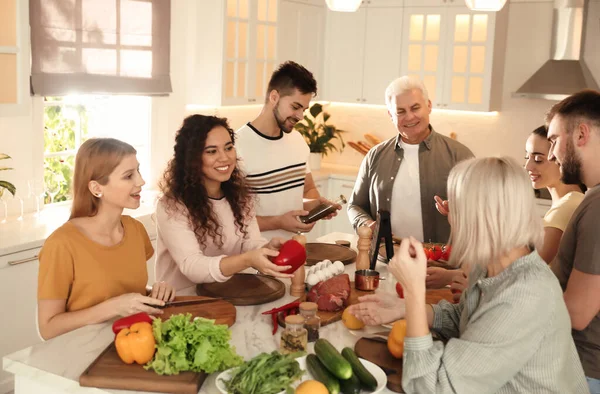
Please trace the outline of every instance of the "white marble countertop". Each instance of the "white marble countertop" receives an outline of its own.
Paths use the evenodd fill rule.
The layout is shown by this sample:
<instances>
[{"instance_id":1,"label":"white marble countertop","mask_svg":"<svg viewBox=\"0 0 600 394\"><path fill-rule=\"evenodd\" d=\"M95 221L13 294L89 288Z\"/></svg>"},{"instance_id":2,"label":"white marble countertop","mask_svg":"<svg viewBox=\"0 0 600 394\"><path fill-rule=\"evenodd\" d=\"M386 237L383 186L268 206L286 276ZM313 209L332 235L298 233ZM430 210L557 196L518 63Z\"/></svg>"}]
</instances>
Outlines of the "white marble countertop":
<instances>
[{"instance_id":1,"label":"white marble countertop","mask_svg":"<svg viewBox=\"0 0 600 394\"><path fill-rule=\"evenodd\" d=\"M23 379L29 382L35 382L44 393L110 393L117 394L134 393L133 391L107 390L80 387L78 381L79 376L100 353L114 338L110 323L104 323L85 327L43 343L27 348L4 357L3 364L5 370L16 375L16 394L25 393L19 390L19 380ZM262 352L270 352L278 348L281 330L275 336L271 334L272 327L270 318L260 314L264 311L292 301L296 298L286 293L284 297L272 303L254 306L238 306L236 323L231 327L233 344L240 355L247 360ZM327 338L336 348L340 349L346 346L354 347L357 337L350 333L340 321L321 328L320 333L321 337ZM354 249L357 237L349 234L332 233L318 239L321 242L332 242L343 239L350 240ZM215 382L218 373L210 375L204 383L199 393L204 394L219 394ZM395 282L391 280L381 281L380 291L394 291ZM378 263L378 268L383 278L388 276L387 265ZM346 266L346 271L353 281L354 271L354 264ZM309 352L313 352L313 344L309 344ZM391 393L391 391L384 389L383 393Z\"/></svg>"}]
</instances>

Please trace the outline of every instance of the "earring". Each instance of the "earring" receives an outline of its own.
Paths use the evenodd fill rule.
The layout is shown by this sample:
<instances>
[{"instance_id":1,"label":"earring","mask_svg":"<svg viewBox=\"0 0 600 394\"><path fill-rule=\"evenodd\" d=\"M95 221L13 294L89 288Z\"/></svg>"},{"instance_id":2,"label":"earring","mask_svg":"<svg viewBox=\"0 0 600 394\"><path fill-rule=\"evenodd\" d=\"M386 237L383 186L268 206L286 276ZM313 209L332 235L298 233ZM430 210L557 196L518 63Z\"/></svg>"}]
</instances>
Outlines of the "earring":
<instances>
[{"instance_id":1,"label":"earring","mask_svg":"<svg viewBox=\"0 0 600 394\"><path fill-rule=\"evenodd\" d=\"M102 193L99 193L95 195L95 197L100 198L102 197Z\"/></svg>"}]
</instances>

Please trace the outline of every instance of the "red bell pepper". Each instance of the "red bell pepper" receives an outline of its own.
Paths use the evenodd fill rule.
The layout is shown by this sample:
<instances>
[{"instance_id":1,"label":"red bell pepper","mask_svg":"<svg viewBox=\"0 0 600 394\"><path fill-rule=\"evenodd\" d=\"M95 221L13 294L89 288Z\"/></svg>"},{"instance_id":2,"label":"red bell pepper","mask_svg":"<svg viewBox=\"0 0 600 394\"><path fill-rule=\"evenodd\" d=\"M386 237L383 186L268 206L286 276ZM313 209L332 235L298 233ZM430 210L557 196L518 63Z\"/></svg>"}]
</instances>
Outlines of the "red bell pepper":
<instances>
[{"instance_id":1,"label":"red bell pepper","mask_svg":"<svg viewBox=\"0 0 600 394\"><path fill-rule=\"evenodd\" d=\"M263 315L273 314L294 308L298 308L300 304L299 300L288 304L286 304L280 307L274 308L268 311L262 312Z\"/></svg>"},{"instance_id":2,"label":"red bell pepper","mask_svg":"<svg viewBox=\"0 0 600 394\"><path fill-rule=\"evenodd\" d=\"M290 274L294 272L301 266L306 262L306 250L304 246L298 242L294 240L287 240L281 247L278 255L271 259L273 263L279 266L285 266L289 265L292 267L282 273Z\"/></svg>"},{"instance_id":3,"label":"red bell pepper","mask_svg":"<svg viewBox=\"0 0 600 394\"><path fill-rule=\"evenodd\" d=\"M152 325L153 319L148 314L144 312L139 313L135 314L121 318L115 321L112 326L112 329L115 335L119 333L123 329L128 328L135 323L142 322L146 322Z\"/></svg>"},{"instance_id":4,"label":"red bell pepper","mask_svg":"<svg viewBox=\"0 0 600 394\"><path fill-rule=\"evenodd\" d=\"M396 283L396 291L398 295L400 298L404 298L403 288L402 287L400 283L398 283L400 282Z\"/></svg>"}]
</instances>

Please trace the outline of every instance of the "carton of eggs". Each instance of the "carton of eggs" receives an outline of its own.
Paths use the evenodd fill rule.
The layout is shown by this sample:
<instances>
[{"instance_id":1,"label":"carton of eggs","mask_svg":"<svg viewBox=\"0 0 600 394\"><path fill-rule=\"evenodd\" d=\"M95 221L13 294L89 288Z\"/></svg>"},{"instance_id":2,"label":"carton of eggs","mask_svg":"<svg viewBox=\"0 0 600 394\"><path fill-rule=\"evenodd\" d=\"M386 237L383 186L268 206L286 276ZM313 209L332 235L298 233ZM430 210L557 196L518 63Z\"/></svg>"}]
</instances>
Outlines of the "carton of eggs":
<instances>
[{"instance_id":1,"label":"carton of eggs","mask_svg":"<svg viewBox=\"0 0 600 394\"><path fill-rule=\"evenodd\" d=\"M330 260L324 260L306 269L306 274L305 283L310 287L311 287L322 281L329 279L344 272L344 264L340 261L331 262Z\"/></svg>"}]
</instances>

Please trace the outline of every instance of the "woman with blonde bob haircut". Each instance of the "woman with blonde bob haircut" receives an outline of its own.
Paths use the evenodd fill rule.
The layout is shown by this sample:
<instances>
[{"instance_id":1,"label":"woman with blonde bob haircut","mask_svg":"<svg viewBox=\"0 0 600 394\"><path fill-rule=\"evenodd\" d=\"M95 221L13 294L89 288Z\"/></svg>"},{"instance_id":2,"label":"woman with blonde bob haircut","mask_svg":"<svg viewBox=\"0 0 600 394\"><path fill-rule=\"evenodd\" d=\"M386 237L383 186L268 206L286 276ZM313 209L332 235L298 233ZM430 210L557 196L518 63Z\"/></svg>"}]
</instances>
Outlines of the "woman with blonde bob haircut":
<instances>
[{"instance_id":1,"label":"woman with blonde bob haircut","mask_svg":"<svg viewBox=\"0 0 600 394\"><path fill-rule=\"evenodd\" d=\"M118 316L126 316L137 312L162 313L156 306L161 306L175 295L174 289L165 283L156 283L148 293L146 287L148 278L146 262L155 253L143 224L123 213L124 208L133 209L139 208L141 188L145 183L141 176L135 150L131 145L112 138L98 138L85 141L77 153L74 172L72 210L69 220L51 234L44 244L39 256L38 293L38 326L40 334L45 340L87 325L100 323Z\"/></svg>"},{"instance_id":2,"label":"woman with blonde bob haircut","mask_svg":"<svg viewBox=\"0 0 600 394\"><path fill-rule=\"evenodd\" d=\"M572 339L569 316L556 278L535 250L542 240L542 223L534 208L534 198L525 170L512 158L482 158L463 161L453 168L448 179L449 215L452 249L451 263L469 273L469 285L456 305L444 300L434 306L425 303L426 260L421 243L412 238L403 240L399 250L390 263L390 271L403 286L404 299L382 294L365 296L349 310L368 325L379 324L406 318L406 335L404 343L402 385L406 393L568 393L588 393L585 377ZM443 340L434 342L430 328Z\"/></svg>"}]
</instances>

